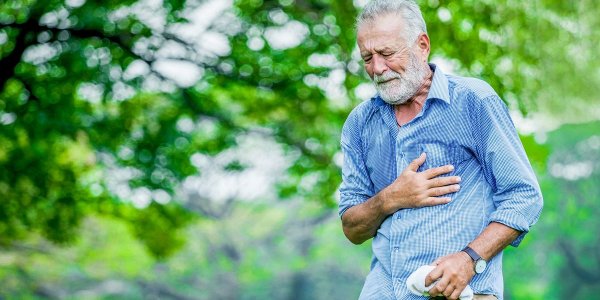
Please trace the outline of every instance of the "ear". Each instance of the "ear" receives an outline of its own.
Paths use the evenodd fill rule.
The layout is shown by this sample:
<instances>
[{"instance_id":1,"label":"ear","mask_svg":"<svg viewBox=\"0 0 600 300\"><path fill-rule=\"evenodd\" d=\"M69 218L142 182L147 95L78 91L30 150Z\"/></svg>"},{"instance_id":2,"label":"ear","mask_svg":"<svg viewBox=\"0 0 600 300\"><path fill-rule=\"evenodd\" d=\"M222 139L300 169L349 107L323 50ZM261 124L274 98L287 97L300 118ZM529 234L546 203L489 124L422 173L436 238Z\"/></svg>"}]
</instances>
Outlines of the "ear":
<instances>
[{"instance_id":1,"label":"ear","mask_svg":"<svg viewBox=\"0 0 600 300\"><path fill-rule=\"evenodd\" d=\"M419 50L418 50L422 60L427 61L430 53L430 41L428 35L425 33L421 33L417 39L416 43Z\"/></svg>"}]
</instances>

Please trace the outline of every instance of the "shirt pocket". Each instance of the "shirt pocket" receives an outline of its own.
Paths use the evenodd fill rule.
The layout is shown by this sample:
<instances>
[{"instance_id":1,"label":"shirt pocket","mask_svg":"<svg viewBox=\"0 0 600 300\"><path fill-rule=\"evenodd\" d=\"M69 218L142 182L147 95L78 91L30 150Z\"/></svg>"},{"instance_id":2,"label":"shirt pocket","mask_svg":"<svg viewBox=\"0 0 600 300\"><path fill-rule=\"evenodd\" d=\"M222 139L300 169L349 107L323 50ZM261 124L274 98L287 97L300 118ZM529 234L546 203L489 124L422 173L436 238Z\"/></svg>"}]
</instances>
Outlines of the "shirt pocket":
<instances>
[{"instance_id":1,"label":"shirt pocket","mask_svg":"<svg viewBox=\"0 0 600 300\"><path fill-rule=\"evenodd\" d=\"M427 156L425 161L418 171L422 171L446 165L453 165L455 170L456 170L461 163L469 159L471 155L467 150L458 144L430 143L421 144L422 152L425 152ZM441 176L453 176L455 171L443 175Z\"/></svg>"}]
</instances>

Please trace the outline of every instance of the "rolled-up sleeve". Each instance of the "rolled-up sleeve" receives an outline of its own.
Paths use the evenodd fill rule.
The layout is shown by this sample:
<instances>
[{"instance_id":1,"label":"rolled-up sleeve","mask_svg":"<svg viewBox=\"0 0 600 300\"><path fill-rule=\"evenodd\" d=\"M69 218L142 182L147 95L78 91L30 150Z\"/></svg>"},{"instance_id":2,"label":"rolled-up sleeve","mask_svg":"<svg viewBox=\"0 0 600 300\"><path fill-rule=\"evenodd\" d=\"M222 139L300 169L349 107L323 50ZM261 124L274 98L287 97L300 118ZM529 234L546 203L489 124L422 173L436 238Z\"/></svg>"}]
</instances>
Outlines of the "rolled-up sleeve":
<instances>
[{"instance_id":1,"label":"rolled-up sleeve","mask_svg":"<svg viewBox=\"0 0 600 300\"><path fill-rule=\"evenodd\" d=\"M368 175L367 169L365 164L360 133L362 126L359 115L359 106L349 115L343 127L341 139L341 147L343 155L342 178L342 183L340 189L339 217L341 217L345 211L353 206L364 202L374 195L374 190L373 185Z\"/></svg>"},{"instance_id":2,"label":"rolled-up sleeve","mask_svg":"<svg viewBox=\"0 0 600 300\"><path fill-rule=\"evenodd\" d=\"M543 205L543 200L539 185L510 116L506 106L498 96L494 95L486 98L477 105L472 115L472 125L477 155L481 162L485 178L492 187L494 192L493 200L495 207L489 218L489 222L498 222L522 232L510 245L517 247L531 227L538 221Z\"/></svg>"}]
</instances>

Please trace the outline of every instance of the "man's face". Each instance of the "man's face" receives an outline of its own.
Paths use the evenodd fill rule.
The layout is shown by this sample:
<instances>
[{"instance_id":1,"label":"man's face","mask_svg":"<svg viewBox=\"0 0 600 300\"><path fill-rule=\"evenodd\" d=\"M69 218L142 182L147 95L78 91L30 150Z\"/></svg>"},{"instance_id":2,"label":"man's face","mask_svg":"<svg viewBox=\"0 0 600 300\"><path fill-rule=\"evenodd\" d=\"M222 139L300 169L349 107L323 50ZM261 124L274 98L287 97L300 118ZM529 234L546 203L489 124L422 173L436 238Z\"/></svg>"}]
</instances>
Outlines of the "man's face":
<instances>
[{"instance_id":1,"label":"man's face","mask_svg":"<svg viewBox=\"0 0 600 300\"><path fill-rule=\"evenodd\" d=\"M360 52L364 62L365 69L373 81L382 99L391 104L400 104L404 103L414 96L422 84L429 70L426 60L429 50L428 39L421 36L415 41L407 42L403 37L405 26L401 17L395 14L387 14L369 23L362 25L358 30L357 40ZM427 43L424 49L424 42Z\"/></svg>"}]
</instances>

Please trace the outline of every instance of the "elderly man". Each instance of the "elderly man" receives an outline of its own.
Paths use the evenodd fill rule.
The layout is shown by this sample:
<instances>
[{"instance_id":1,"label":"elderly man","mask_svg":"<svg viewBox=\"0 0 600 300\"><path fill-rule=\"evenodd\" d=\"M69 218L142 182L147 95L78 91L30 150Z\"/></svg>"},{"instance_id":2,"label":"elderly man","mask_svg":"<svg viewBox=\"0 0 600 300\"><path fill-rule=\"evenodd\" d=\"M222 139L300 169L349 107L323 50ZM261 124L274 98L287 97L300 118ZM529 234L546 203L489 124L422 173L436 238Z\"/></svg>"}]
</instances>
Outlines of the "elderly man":
<instances>
[{"instance_id":1,"label":"elderly man","mask_svg":"<svg viewBox=\"0 0 600 300\"><path fill-rule=\"evenodd\" d=\"M543 201L536 179L505 105L492 88L482 80L447 75L438 67L428 63L430 43L425 24L418 6L414 1L382 0L369 2L357 19L357 42L367 72L377 87L378 95L354 108L344 125L341 142L344 155L343 178L339 210L345 235L357 245L373 237L372 245L373 257L370 270L360 295L360 299L424 299L410 293L405 280L420 266L431 264L436 267L425 278L425 285L432 285L429 295L457 299L468 285L473 291L476 299L503 299L502 250L510 244L516 247L539 217Z\"/></svg>"}]
</instances>

